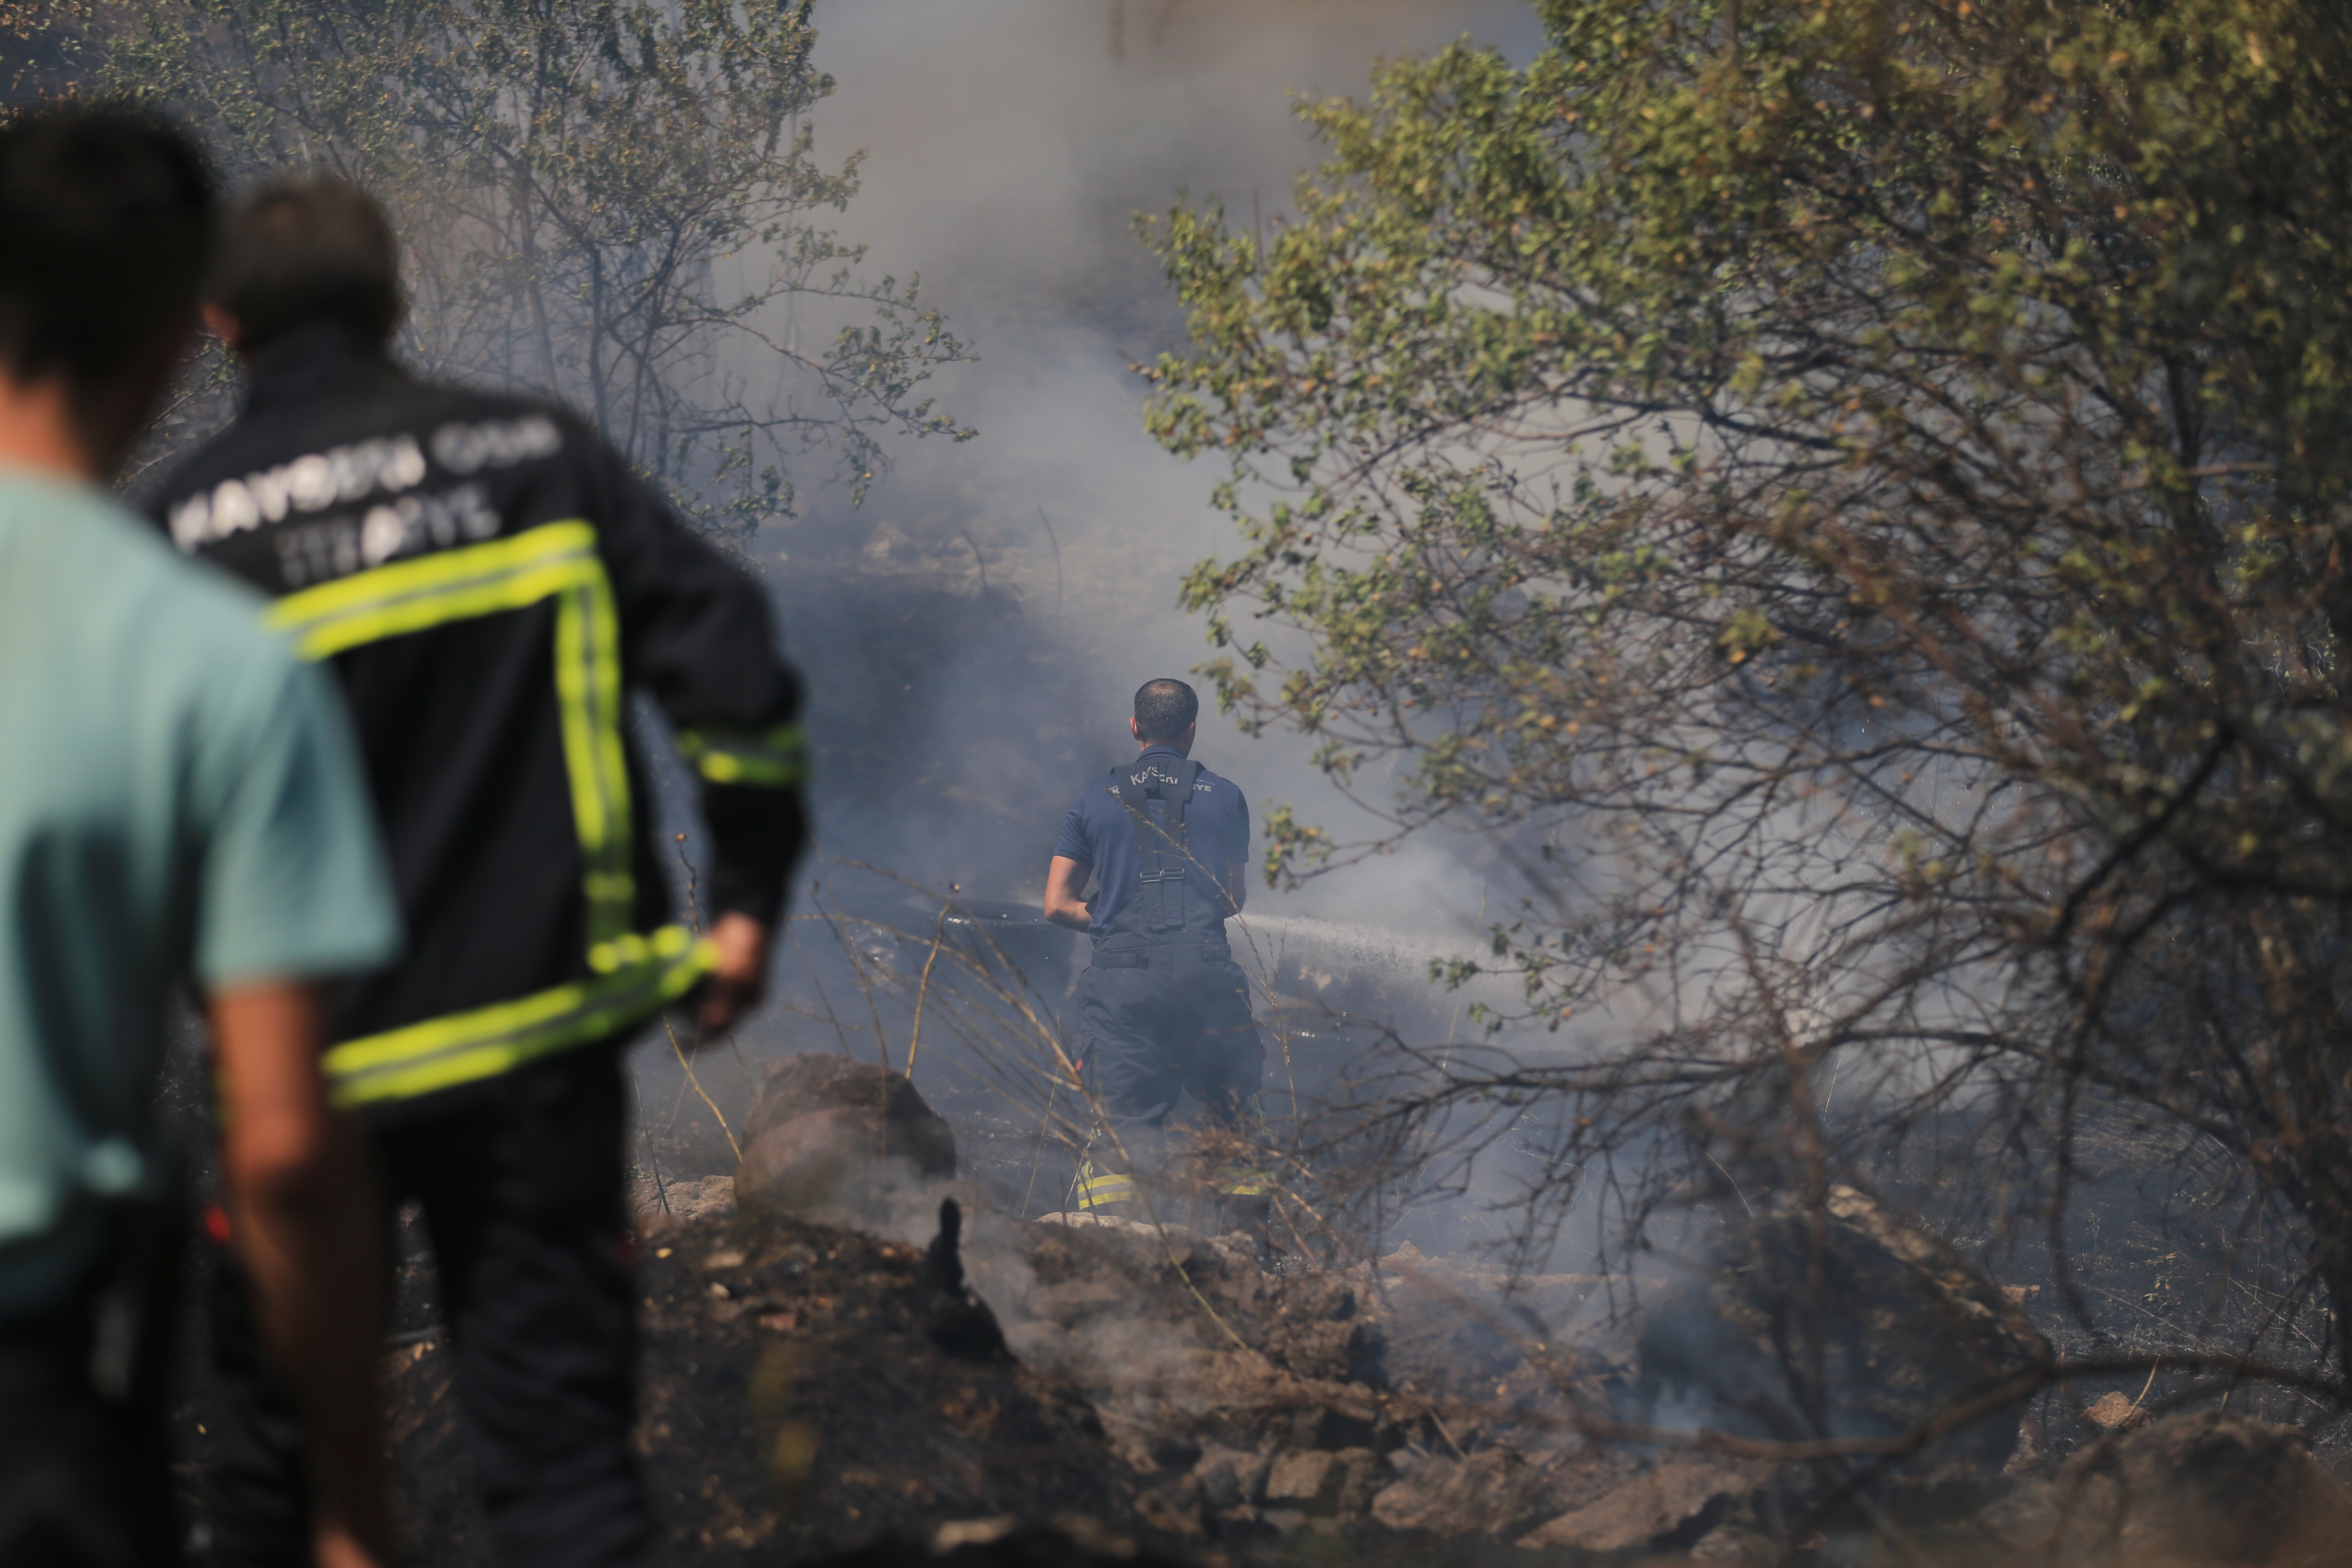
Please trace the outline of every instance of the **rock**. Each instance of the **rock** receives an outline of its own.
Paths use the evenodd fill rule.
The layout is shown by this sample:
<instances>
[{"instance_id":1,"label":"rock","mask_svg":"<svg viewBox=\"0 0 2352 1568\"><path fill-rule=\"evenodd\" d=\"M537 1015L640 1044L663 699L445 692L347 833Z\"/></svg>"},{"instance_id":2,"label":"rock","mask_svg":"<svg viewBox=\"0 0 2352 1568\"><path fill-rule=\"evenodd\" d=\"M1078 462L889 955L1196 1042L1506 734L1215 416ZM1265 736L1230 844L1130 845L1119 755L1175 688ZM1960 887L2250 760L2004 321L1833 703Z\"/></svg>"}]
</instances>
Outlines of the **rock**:
<instances>
[{"instance_id":1,"label":"rock","mask_svg":"<svg viewBox=\"0 0 2352 1568\"><path fill-rule=\"evenodd\" d=\"M1577 1399L1600 1393L1591 1385L1631 1371L1636 1358L1630 1331L1633 1292L1664 1291L1665 1280L1591 1274L1512 1275L1453 1258L1432 1258L1406 1242L1379 1260L1374 1312L1379 1360L1377 1384L1414 1395L1463 1405L1510 1404L1532 1418L1563 1415L1556 1396L1573 1391Z\"/></svg>"},{"instance_id":2,"label":"rock","mask_svg":"<svg viewBox=\"0 0 2352 1568\"><path fill-rule=\"evenodd\" d=\"M1372 1449L1350 1448L1339 1451L1336 1457L1341 1461L1345 1473L1339 1488L1337 1512L1353 1519L1367 1513L1373 1497L1388 1479L1390 1468L1384 1457Z\"/></svg>"},{"instance_id":3,"label":"rock","mask_svg":"<svg viewBox=\"0 0 2352 1568\"><path fill-rule=\"evenodd\" d=\"M1727 1564L1736 1568L1771 1568L1786 1560L1786 1552L1768 1535L1739 1523L1727 1523L1717 1526L1689 1548L1688 1557L1692 1563Z\"/></svg>"},{"instance_id":4,"label":"rock","mask_svg":"<svg viewBox=\"0 0 2352 1568\"><path fill-rule=\"evenodd\" d=\"M1359 1310L1359 1296L1347 1279L1328 1273L1304 1273L1250 1290L1251 1304L1261 1308L1256 1342L1270 1360L1304 1378L1358 1382L1376 1388L1386 1384L1381 1364L1384 1345L1378 1327Z\"/></svg>"},{"instance_id":5,"label":"rock","mask_svg":"<svg viewBox=\"0 0 2352 1568\"><path fill-rule=\"evenodd\" d=\"M1822 1215L1783 1209L1731 1228L1697 1278L1667 1292L1645 1311L1639 1346L1641 1371L1631 1402L1643 1418L1768 1438L1903 1437L2013 1383L2018 1397L1966 1422L1914 1457L1921 1468L1958 1460L1999 1471L2016 1445L2019 1408L2035 1373L2049 1363L2050 1347L2015 1301L1938 1238L1897 1222L1861 1192L1832 1186ZM1813 1273L1818 1216L1821 1274Z\"/></svg>"},{"instance_id":6,"label":"rock","mask_svg":"<svg viewBox=\"0 0 2352 1568\"><path fill-rule=\"evenodd\" d=\"M746 1210L812 1215L837 1205L863 1207L878 1193L908 1178L938 1180L953 1176L958 1160L953 1131L903 1076L837 1056L803 1055L785 1058L767 1068L744 1129L742 1158L733 1183L734 1200Z\"/></svg>"},{"instance_id":7,"label":"rock","mask_svg":"<svg viewBox=\"0 0 2352 1568\"><path fill-rule=\"evenodd\" d=\"M2053 1479L2032 1485L1986 1511L1983 1522L2012 1550L2016 1563L2092 1568L2144 1568L2161 1563L2341 1563L2352 1556L2344 1543L2352 1537L2352 1494L2318 1467L2303 1435L2291 1428L2210 1412L2158 1418L2078 1453Z\"/></svg>"},{"instance_id":8,"label":"rock","mask_svg":"<svg viewBox=\"0 0 2352 1568\"><path fill-rule=\"evenodd\" d=\"M1262 1500L1271 1464L1270 1457L1210 1444L1205 1446L1192 1473L1200 1489L1204 1505L1216 1511L1242 1505L1254 1505Z\"/></svg>"},{"instance_id":9,"label":"rock","mask_svg":"<svg viewBox=\"0 0 2352 1568\"><path fill-rule=\"evenodd\" d=\"M1038 1216L1036 1223L1064 1226L1069 1227L1093 1227L1148 1237L1179 1248L1184 1248L1207 1239L1203 1233L1191 1226L1175 1223L1158 1224L1089 1211L1052 1212Z\"/></svg>"},{"instance_id":10,"label":"rock","mask_svg":"<svg viewBox=\"0 0 2352 1568\"><path fill-rule=\"evenodd\" d=\"M2108 1431L2120 1430L2145 1424L2148 1416L2137 1404L2118 1391L2110 1391L2087 1406L2082 1413L2082 1418L2087 1425Z\"/></svg>"},{"instance_id":11,"label":"rock","mask_svg":"<svg viewBox=\"0 0 2352 1568\"><path fill-rule=\"evenodd\" d=\"M1291 1449L1276 1454L1264 1486L1263 1500L1267 1510L1292 1510L1310 1517L1361 1514L1370 1502L1374 1485L1386 1467L1379 1456L1368 1448L1339 1450Z\"/></svg>"},{"instance_id":12,"label":"rock","mask_svg":"<svg viewBox=\"0 0 2352 1568\"><path fill-rule=\"evenodd\" d=\"M1523 1358L1513 1331L1523 1337L1526 1331L1493 1310L1486 1294L1454 1289L1433 1271L1410 1271L1391 1267L1386 1291L1382 1369L1390 1384L1432 1397L1475 1401L1491 1394L1495 1384L1518 1366Z\"/></svg>"},{"instance_id":13,"label":"rock","mask_svg":"<svg viewBox=\"0 0 2352 1568\"><path fill-rule=\"evenodd\" d=\"M1319 1500L1328 1489L1336 1500L1337 1487L1345 1477L1336 1454L1316 1449L1292 1449L1275 1455L1263 1495L1268 1506L1307 1507Z\"/></svg>"},{"instance_id":14,"label":"rock","mask_svg":"<svg viewBox=\"0 0 2352 1568\"><path fill-rule=\"evenodd\" d=\"M1406 1439L1378 1384L1378 1301L1361 1270L1269 1274L1252 1245L1199 1239L1181 1246L1156 1233L1115 1226L1041 1224L1021 1229L1027 1270L1003 1279L1007 1332L1024 1360L1075 1378L1117 1420L1143 1433L1175 1434L1240 1448L1388 1449Z\"/></svg>"},{"instance_id":15,"label":"rock","mask_svg":"<svg viewBox=\"0 0 2352 1568\"><path fill-rule=\"evenodd\" d=\"M1370 1513L1378 1522L1392 1530L1423 1531L1449 1538L1476 1537L1507 1541L1532 1530L1560 1505L1555 1500L1547 1508L1551 1465L1533 1463L1514 1449L1492 1448L1475 1451L1464 1459L1424 1455L1371 1500Z\"/></svg>"},{"instance_id":16,"label":"rock","mask_svg":"<svg viewBox=\"0 0 2352 1568\"><path fill-rule=\"evenodd\" d=\"M1728 1522L1771 1483L1771 1467L1702 1454L1677 1454L1591 1502L1519 1538L1521 1546L1570 1548L1592 1552L1685 1551Z\"/></svg>"},{"instance_id":17,"label":"rock","mask_svg":"<svg viewBox=\"0 0 2352 1568\"><path fill-rule=\"evenodd\" d=\"M698 1180L657 1180L649 1176L631 1183L631 1209L641 1228L651 1231L730 1211L734 1207L734 1177L718 1174Z\"/></svg>"}]
</instances>

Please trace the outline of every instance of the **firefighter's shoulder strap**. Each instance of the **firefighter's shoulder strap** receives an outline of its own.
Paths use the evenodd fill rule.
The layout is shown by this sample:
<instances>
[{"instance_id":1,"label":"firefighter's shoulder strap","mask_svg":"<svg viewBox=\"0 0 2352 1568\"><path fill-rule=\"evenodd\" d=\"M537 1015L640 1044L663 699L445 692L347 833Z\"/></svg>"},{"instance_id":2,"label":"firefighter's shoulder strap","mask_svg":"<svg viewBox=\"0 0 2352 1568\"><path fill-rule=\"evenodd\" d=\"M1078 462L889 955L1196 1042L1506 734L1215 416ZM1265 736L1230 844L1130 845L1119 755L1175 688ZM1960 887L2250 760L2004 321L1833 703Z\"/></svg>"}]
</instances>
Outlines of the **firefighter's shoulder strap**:
<instances>
[{"instance_id":1,"label":"firefighter's shoulder strap","mask_svg":"<svg viewBox=\"0 0 2352 1568\"><path fill-rule=\"evenodd\" d=\"M1189 759L1146 755L1129 766L1114 770L1108 791L1128 813L1134 826L1138 858L1139 902L1145 890L1157 889L1148 923L1153 931L1180 931L1184 927L1182 889L1188 857L1187 809L1203 766ZM1147 804L1154 799L1163 803L1163 816L1155 819Z\"/></svg>"}]
</instances>

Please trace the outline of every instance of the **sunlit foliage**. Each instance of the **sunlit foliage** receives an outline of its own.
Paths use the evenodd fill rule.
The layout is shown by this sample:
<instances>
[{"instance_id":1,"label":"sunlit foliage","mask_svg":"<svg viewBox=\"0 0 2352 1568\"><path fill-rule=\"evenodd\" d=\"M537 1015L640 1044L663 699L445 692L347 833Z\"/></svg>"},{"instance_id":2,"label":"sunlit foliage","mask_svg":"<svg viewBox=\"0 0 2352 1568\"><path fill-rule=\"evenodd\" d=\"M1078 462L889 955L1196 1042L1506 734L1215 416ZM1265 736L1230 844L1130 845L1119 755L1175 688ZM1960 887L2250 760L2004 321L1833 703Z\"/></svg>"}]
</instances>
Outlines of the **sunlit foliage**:
<instances>
[{"instance_id":1,"label":"sunlit foliage","mask_svg":"<svg viewBox=\"0 0 2352 1568\"><path fill-rule=\"evenodd\" d=\"M1325 766L1415 830L1442 820L1486 829L1534 888L1482 965L1524 977L1527 1016L1578 1046L1475 1071L1448 1056L1436 1102L1551 1107L1543 1192L1664 1127L1767 1191L1806 1192L1937 1113L1983 1128L1988 1156L1970 1181L2011 1215L2063 1203L2077 1116L2117 1105L2230 1155L2255 1212L2290 1212L2340 1313L2352 1289L2352 741L2345 685L2352 470L2352 20L2336 5L2263 0L1546 0L1546 44L1524 67L1468 44L1381 69L1370 100L1305 106L1330 156L1265 238L1186 205L1153 230L1196 343L1152 366L1151 429L1171 452L1232 465L1218 493L1244 548L1195 570L1185 596L1213 617L1221 694L1248 721L1318 736ZM1268 872L1297 874L1351 851L1299 815L1276 815Z\"/></svg>"}]
</instances>

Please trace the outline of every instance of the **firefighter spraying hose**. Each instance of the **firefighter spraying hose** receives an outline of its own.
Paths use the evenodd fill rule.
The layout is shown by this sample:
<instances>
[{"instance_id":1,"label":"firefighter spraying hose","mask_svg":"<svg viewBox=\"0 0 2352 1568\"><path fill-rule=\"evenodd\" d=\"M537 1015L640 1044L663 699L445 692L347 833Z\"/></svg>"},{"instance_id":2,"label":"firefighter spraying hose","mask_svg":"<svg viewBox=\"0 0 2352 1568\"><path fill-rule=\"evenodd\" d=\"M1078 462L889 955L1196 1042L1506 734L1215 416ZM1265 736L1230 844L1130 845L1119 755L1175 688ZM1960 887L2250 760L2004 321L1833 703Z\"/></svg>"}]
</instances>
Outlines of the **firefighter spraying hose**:
<instances>
[{"instance_id":1,"label":"firefighter spraying hose","mask_svg":"<svg viewBox=\"0 0 2352 1568\"><path fill-rule=\"evenodd\" d=\"M1139 689L1129 726L1139 755L1083 791L1066 814L1050 866L1045 898L1045 918L1091 935L1093 963L1076 980L1075 1031L1084 1079L1099 1121L1079 1166L1075 1196L1079 1210L1144 1218L1167 1216L1152 1187L1176 1199L1188 1190L1211 1192L1223 1219L1250 1225L1260 1221L1268 1203L1265 1177L1228 1149L1187 1171L1168 1121L1187 1090L1230 1145L1255 1121L1265 1053L1250 1005L1248 982L1227 943L1224 922L1244 904L1249 811L1241 788L1189 758L1197 731L1198 698L1182 681L1161 678ZM1083 896L1090 876L1098 884L1090 902Z\"/></svg>"}]
</instances>

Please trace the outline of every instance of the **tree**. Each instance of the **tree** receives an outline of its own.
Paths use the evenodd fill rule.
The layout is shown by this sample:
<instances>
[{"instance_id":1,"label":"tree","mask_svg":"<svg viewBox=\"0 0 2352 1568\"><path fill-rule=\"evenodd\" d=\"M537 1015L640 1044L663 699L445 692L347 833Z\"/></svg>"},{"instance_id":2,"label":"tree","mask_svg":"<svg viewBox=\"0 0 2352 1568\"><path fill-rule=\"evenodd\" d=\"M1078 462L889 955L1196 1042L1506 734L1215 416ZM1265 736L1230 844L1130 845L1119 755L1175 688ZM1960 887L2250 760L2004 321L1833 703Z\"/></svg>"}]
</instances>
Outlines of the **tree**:
<instances>
[{"instance_id":1,"label":"tree","mask_svg":"<svg viewBox=\"0 0 2352 1568\"><path fill-rule=\"evenodd\" d=\"M413 305L403 348L433 373L551 391L581 406L635 465L703 524L740 534L793 510L795 460L825 447L856 500L885 465L887 436L971 437L921 390L938 367L970 356L910 281L864 277L865 253L818 225L824 209L843 210L857 188L856 156L831 169L816 163L807 112L835 87L813 64L812 0L141 0L93 12L79 37L100 80L179 111L211 140L233 180L323 166L376 191L394 210L404 238Z\"/></svg>"},{"instance_id":2,"label":"tree","mask_svg":"<svg viewBox=\"0 0 2352 1568\"><path fill-rule=\"evenodd\" d=\"M1528 896L1475 967L1519 977L1525 1010L1493 1026L1565 1030L1572 1049L1423 1058L1415 1092L1381 1116L1546 1130L1530 1224L1556 1218L1583 1175L1645 1150L1629 1216L1709 1164L1802 1199L1939 1118L1975 1129L1978 1182L2011 1215L2063 1211L2081 1137L2100 1115L2152 1121L2235 1173L2254 1215L2284 1215L2337 1314L2352 1301L2352 751L2347 708L2352 325L2352 18L2291 0L1543 0L1546 45L1523 68L1467 44L1381 68L1370 100L1304 108L1331 154L1264 247L1210 205L1181 205L1155 236L1195 342L1152 365L1151 430L1172 453L1229 461L1218 495L1245 548L1192 574L1186 602L1210 613L1220 695L1252 724L1304 731L1343 787L1395 767L1394 835L1449 821L1481 826L1528 875ZM1370 852L1281 810L1271 824L1270 878Z\"/></svg>"}]
</instances>

